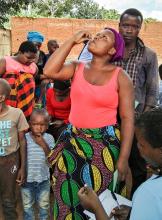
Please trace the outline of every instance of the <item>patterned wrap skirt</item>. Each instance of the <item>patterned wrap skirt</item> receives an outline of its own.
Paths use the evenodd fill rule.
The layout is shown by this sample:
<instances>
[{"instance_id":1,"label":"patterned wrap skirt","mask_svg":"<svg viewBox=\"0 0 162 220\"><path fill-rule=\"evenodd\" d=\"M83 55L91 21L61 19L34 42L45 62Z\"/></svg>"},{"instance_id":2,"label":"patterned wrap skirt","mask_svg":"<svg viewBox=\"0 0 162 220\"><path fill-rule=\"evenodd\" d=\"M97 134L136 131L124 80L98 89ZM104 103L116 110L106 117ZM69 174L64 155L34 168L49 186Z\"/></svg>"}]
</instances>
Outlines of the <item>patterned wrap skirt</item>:
<instances>
[{"instance_id":1,"label":"patterned wrap skirt","mask_svg":"<svg viewBox=\"0 0 162 220\"><path fill-rule=\"evenodd\" d=\"M33 110L34 104L34 99L35 85L35 81L33 76L31 73L21 72L23 73L17 72L12 72L10 73L5 73L3 76L4 79L7 80L11 87L11 91L10 95L6 101L6 104L16 108L20 108L23 112L27 120L31 119L30 118L30 116Z\"/></svg>"},{"instance_id":2,"label":"patterned wrap skirt","mask_svg":"<svg viewBox=\"0 0 162 220\"><path fill-rule=\"evenodd\" d=\"M101 128L93 129L81 129L76 128L70 124L58 140L58 142L48 157L48 161L53 168L53 184L55 202L54 203L54 220L83 220L89 218L83 213L83 209L79 202L79 199L77 194L80 188L86 184L94 189L94 190L98 195L107 189L112 190L113 186L113 174L116 169L116 163L118 159L120 151L120 131L118 125L106 126ZM120 183L116 189L116 192L125 195L126 193L126 189L124 183Z\"/></svg>"}]
</instances>

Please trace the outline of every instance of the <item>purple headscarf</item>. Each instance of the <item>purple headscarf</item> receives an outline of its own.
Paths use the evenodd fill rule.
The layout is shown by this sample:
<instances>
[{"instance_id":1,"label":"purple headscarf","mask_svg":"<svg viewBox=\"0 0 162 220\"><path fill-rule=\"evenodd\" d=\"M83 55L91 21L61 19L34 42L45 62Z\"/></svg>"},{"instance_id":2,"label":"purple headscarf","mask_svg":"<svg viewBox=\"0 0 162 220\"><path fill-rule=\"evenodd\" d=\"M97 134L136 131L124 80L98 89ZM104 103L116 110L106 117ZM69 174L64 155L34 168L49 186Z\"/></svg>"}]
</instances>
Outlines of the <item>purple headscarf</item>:
<instances>
[{"instance_id":1,"label":"purple headscarf","mask_svg":"<svg viewBox=\"0 0 162 220\"><path fill-rule=\"evenodd\" d=\"M122 59L123 58L125 45L124 41L122 37L116 30L112 28L106 27L105 30L107 29L113 32L114 34L115 40L115 44L114 46L116 50L116 52L113 56L111 60L111 62L118 61Z\"/></svg>"}]
</instances>

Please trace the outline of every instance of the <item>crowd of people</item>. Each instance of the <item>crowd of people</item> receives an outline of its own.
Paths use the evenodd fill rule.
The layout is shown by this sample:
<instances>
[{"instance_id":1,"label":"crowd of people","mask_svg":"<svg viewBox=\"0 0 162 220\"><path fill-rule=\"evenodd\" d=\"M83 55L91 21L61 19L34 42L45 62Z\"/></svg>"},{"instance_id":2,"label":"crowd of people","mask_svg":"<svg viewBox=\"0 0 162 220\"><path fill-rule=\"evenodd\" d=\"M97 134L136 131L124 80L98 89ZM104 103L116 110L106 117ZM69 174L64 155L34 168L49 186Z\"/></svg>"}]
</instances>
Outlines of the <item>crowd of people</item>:
<instances>
[{"instance_id":1,"label":"crowd of people","mask_svg":"<svg viewBox=\"0 0 162 220\"><path fill-rule=\"evenodd\" d=\"M21 43L17 53L12 56L6 56L0 60L0 197L2 201L2 207L5 220L14 220L18 218L16 210L16 184L20 186L24 215L23 220L35 220L35 203L38 207L39 220L47 220L51 214L53 220L85 220L90 218L83 212L85 208L95 214L97 220L106 220L112 217L121 220L158 220L162 219L162 213L160 208L161 194L160 188L162 181L161 177L162 141L161 131L162 127L162 96L161 85L159 90L159 75L162 80L162 65L158 66L156 53L145 45L138 35L139 35L143 20L142 12L132 8L121 13L119 24L119 31L107 26L93 37L89 31L80 31L69 38L59 47L57 40L49 40L47 46L49 52L47 55L40 49L45 37L40 33L32 30L26 36L27 40ZM127 186L126 181L131 170L132 177L132 186L130 198L132 199L132 208L121 205L121 209L114 208L109 217L105 212L98 198L101 193L107 189L126 197L127 193ZM83 48L76 61L66 62L69 53L77 44L83 44ZM52 215L49 211L50 203L50 187L52 183L54 200ZM156 174L147 181L147 167L151 168ZM115 188L113 175L118 170L118 180Z\"/></svg>"}]
</instances>

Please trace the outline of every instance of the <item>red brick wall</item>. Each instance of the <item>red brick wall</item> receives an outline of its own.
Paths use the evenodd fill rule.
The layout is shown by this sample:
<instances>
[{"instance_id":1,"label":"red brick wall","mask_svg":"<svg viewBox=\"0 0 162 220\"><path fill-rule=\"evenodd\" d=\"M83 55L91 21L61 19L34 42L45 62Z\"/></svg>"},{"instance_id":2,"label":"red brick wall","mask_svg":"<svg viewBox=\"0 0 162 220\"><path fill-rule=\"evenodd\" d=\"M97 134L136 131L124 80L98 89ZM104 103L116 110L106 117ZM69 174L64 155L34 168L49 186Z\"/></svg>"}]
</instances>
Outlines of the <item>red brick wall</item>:
<instances>
[{"instance_id":1,"label":"red brick wall","mask_svg":"<svg viewBox=\"0 0 162 220\"><path fill-rule=\"evenodd\" d=\"M46 18L27 18L13 17L11 21L12 43L12 53L16 52L19 46L22 41L26 40L27 33L30 31L38 31L42 33L45 37L45 41L42 46L42 50L47 51L46 45L48 40L53 39L57 39L60 45L73 34L79 30L88 29L93 35L104 27L109 26L118 29L118 21L108 20L97 20L93 19L89 20L83 19L68 19ZM153 23L143 24L143 26L140 35L143 40L144 40L145 44L157 52L158 58L161 63L162 59L162 22L155 22ZM68 58L76 58L81 50L81 46L76 46L72 51Z\"/></svg>"}]
</instances>

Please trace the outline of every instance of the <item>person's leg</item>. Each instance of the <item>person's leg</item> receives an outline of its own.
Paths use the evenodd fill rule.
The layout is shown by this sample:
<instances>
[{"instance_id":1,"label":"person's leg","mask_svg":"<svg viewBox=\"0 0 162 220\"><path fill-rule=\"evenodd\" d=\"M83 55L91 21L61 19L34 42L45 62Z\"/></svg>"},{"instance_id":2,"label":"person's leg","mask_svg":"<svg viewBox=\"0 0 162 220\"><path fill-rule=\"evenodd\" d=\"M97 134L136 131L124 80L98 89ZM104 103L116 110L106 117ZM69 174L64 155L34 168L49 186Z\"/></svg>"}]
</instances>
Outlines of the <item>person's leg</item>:
<instances>
[{"instance_id":1,"label":"person's leg","mask_svg":"<svg viewBox=\"0 0 162 220\"><path fill-rule=\"evenodd\" d=\"M137 142L136 138L134 136L133 145L132 143L132 148L129 160L129 165L131 169L132 175L132 185L131 196L132 198L133 194L138 187L146 180L147 174L146 163L144 159L141 156L138 149Z\"/></svg>"},{"instance_id":2,"label":"person's leg","mask_svg":"<svg viewBox=\"0 0 162 220\"><path fill-rule=\"evenodd\" d=\"M35 218L34 213L33 206L35 202L35 183L25 183L21 188L21 192L23 205L24 211L24 220L34 220Z\"/></svg>"},{"instance_id":3,"label":"person's leg","mask_svg":"<svg viewBox=\"0 0 162 220\"><path fill-rule=\"evenodd\" d=\"M49 215L50 199L50 181L48 180L46 181L44 181L38 184L36 194L37 203L39 207L39 220L48 220Z\"/></svg>"},{"instance_id":4,"label":"person's leg","mask_svg":"<svg viewBox=\"0 0 162 220\"><path fill-rule=\"evenodd\" d=\"M16 188L16 182L17 174L19 167L19 151L8 156L5 156L0 158L0 188L1 192L2 204L3 212L5 220L15 220L17 219L16 206L16 192L15 194Z\"/></svg>"}]
</instances>

